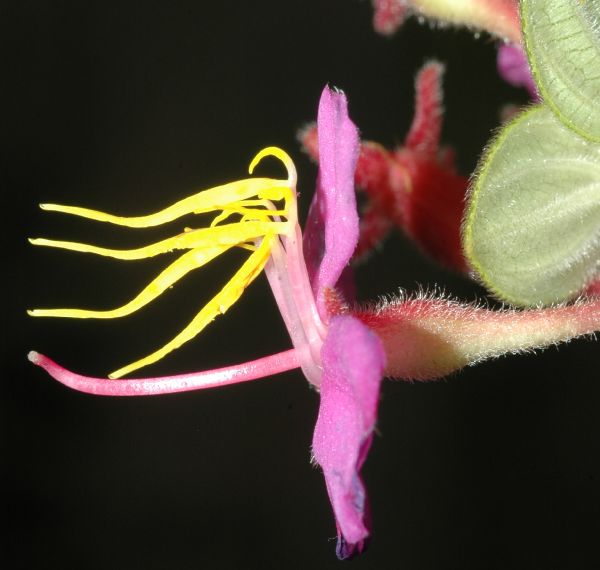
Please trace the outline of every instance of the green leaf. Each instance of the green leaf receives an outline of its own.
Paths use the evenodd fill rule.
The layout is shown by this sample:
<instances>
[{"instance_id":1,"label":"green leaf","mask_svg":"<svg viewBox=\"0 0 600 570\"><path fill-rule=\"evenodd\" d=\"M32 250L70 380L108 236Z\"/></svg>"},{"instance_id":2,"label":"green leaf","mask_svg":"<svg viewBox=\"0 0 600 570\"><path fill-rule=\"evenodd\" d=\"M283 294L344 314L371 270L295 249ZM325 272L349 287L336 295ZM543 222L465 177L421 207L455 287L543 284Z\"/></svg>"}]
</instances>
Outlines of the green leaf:
<instances>
[{"instance_id":1,"label":"green leaf","mask_svg":"<svg viewBox=\"0 0 600 570\"><path fill-rule=\"evenodd\" d=\"M581 135L600 142L600 114L597 109L600 98L600 0L521 0L521 13L524 39L533 74L543 99L554 111L565 124Z\"/></svg>"},{"instance_id":2,"label":"green leaf","mask_svg":"<svg viewBox=\"0 0 600 570\"><path fill-rule=\"evenodd\" d=\"M559 302L575 297L600 269L600 145L580 137L564 126L546 106L536 106L526 111L501 131L481 160L477 175L471 189L463 232L463 246L468 260L483 282L497 297L512 304L527 306Z\"/></svg>"}]
</instances>

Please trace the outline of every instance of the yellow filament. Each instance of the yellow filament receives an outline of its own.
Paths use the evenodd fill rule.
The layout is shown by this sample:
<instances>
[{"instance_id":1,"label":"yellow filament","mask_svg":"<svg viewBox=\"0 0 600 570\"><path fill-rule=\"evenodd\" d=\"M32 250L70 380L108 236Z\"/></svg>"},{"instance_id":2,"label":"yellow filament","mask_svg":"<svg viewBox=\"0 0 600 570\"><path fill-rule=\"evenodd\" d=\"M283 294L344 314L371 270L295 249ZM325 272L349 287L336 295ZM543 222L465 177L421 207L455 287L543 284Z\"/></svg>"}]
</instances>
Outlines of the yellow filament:
<instances>
[{"instance_id":1,"label":"yellow filament","mask_svg":"<svg viewBox=\"0 0 600 570\"><path fill-rule=\"evenodd\" d=\"M176 250L189 249L164 270L135 297L123 306L110 310L60 309L35 309L28 312L31 316L110 319L129 315L154 300L189 272L206 264L232 247L239 247L253 252L221 291L203 307L185 329L163 347L146 357L116 371L109 377L117 378L157 361L198 334L217 316L223 313L237 301L245 289L263 269L270 255L274 241L282 234L289 235L295 231L296 215L295 195L296 171L290 157L281 149L270 147L259 152L251 163L249 169L250 174L263 158L270 155L279 159L287 169L288 179L251 178L208 189L182 200L154 214L134 217L123 217L84 208L42 203L42 209L75 215L98 221L136 228L150 227L166 223L188 214L219 212L209 228L193 229L187 228L180 234L143 247L131 249L112 249L74 242L43 239L29 239L33 245L59 248L127 260L143 259ZM222 224L233 215L239 216L239 222ZM283 201L283 208L275 208L273 201Z\"/></svg>"}]
</instances>

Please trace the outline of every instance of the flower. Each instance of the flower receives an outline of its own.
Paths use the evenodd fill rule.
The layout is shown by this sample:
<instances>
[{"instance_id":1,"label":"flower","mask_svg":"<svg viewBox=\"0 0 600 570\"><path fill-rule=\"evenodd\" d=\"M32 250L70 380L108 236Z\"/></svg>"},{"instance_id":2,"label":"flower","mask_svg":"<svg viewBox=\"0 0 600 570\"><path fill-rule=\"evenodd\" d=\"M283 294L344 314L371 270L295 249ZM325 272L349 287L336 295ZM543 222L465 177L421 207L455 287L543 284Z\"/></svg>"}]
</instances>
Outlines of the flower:
<instances>
[{"instance_id":1,"label":"flower","mask_svg":"<svg viewBox=\"0 0 600 570\"><path fill-rule=\"evenodd\" d=\"M407 298L363 308L347 303L337 290L358 241L359 226L353 180L359 146L357 129L348 117L345 94L325 88L320 101L317 128L320 167L316 194L309 213L304 240L297 219L295 166L287 154L274 146L261 151L250 164L250 173L265 156L275 156L287 167L287 179L251 178L203 191L150 216L124 218L81 208L44 204L43 208L130 227L144 227L169 222L184 214L219 212L208 228L191 230L149 246L133 250L111 250L83 244L37 239L31 243L127 259L137 259L180 249L190 250L169 266L130 303L109 312L68 309L29 311L32 316L54 316L112 318L133 312L149 302L191 270L205 264L233 246L251 251L248 259L225 286L172 341L159 350L111 374L114 379L156 361L196 335L218 315L229 309L263 268L292 340L293 349L238 365L208 371L165 377L118 380L87 377L70 371L35 351L28 357L57 380L74 389L98 395L128 396L161 394L227 385L256 379L299 367L320 394L320 406L313 439L313 459L322 469L337 524L337 557L347 558L362 551L370 534L368 501L360 473L373 439L381 381L384 376L420 380L438 378L472 363L503 354L545 346L600 329L600 298L558 308L524 311L494 311L429 296Z\"/></svg>"},{"instance_id":2,"label":"flower","mask_svg":"<svg viewBox=\"0 0 600 570\"><path fill-rule=\"evenodd\" d=\"M321 98L318 117L321 164L316 193L309 214L305 239L307 255L305 264L302 236L298 223L295 195L296 172L289 156L280 149L268 148L260 152L250 164L250 174L262 158L271 154L281 160L288 170L288 180L250 179L206 190L153 215L134 218L123 218L79 208L43 204L44 209L78 215L92 219L134 227L144 227L164 223L186 214L220 211L209 228L193 230L138 250L110 250L82 244L36 239L31 243L127 259L148 257L176 249L190 249L166 269L131 302L114 311L88 311L68 309L30 311L31 316L47 316L112 318L130 313L150 302L190 270L200 267L233 246L252 250L250 257L218 295L207 304L181 333L159 350L109 375L116 379L157 360L199 333L208 323L231 306L264 267L266 274L294 346L292 350L241 365L204 373L152 379L111 381L80 376L68 371L38 353L31 353L30 360L46 369L55 378L73 388L96 394L125 395L158 394L227 384L253 379L300 366L311 384L320 390L321 402L313 443L314 460L322 467L338 528L338 556L345 559L362 550L369 533L365 519L366 497L359 473L370 446L375 425L378 396L386 359L381 342L376 335L355 316L329 314L326 294L335 287L357 246L358 220L353 180L358 150L358 132L348 116L345 94L325 88ZM236 214L242 219L223 224ZM284 202L278 208L272 202Z\"/></svg>"}]
</instances>

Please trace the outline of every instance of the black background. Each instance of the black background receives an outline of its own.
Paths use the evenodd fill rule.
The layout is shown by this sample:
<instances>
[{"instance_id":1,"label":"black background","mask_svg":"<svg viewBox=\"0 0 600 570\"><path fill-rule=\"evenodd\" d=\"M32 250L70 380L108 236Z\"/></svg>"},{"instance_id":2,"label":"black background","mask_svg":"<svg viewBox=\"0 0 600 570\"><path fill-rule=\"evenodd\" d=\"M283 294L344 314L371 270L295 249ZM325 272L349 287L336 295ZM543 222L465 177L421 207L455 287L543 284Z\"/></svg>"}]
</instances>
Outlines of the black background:
<instances>
[{"instance_id":1,"label":"black background","mask_svg":"<svg viewBox=\"0 0 600 570\"><path fill-rule=\"evenodd\" d=\"M128 263L27 246L26 236L44 236L126 247L171 234L174 228L142 231L122 230L37 210L38 201L81 205L130 215L153 211L200 188L243 177L249 160L261 147L272 144L288 149L297 163L304 210L312 194L316 169L300 151L294 133L315 115L320 90L328 82L347 91L352 116L366 138L392 145L401 141L412 115L414 74L426 59L436 57L447 63L445 141L456 147L462 172L469 173L496 122L501 104L526 99L496 77L493 42L454 30L435 31L412 20L390 41L372 32L370 2L358 0L302 0L239 2L1 2L0 6L2 229L3 233L2 422L2 517L9 528L1 533L3 568L36 569L340 568L334 556L334 524L321 474L309 465L309 448L319 399L298 372L220 390L138 399L97 398L68 390L25 361L27 351L34 348L85 374L102 375L155 349L173 336L240 261L235 256L190 276L146 310L120 321L33 320L24 316L27 307L75 306L105 308L125 302L165 264L164 259ZM600 397L598 344L584 339L539 355L508 358L469 369L447 380L431 384L384 383L378 432L364 471L374 514L373 541L366 555L351 563L357 568L448 569L600 568L598 540L600 505ZM290 347L265 279L261 276L233 309L195 340L144 373L166 374L227 365ZM396 235L358 274L361 299L437 284L467 301L484 293L466 280L438 269Z\"/></svg>"}]
</instances>

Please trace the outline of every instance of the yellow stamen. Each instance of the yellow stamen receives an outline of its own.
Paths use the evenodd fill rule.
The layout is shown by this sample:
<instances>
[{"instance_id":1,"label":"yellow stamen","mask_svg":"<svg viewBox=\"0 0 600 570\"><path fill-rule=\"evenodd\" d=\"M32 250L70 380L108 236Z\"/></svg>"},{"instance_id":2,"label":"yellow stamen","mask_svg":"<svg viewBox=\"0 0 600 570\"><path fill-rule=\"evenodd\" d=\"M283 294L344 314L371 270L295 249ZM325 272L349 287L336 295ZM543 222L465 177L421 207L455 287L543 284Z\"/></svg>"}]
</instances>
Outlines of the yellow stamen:
<instances>
[{"instance_id":1,"label":"yellow stamen","mask_svg":"<svg viewBox=\"0 0 600 570\"><path fill-rule=\"evenodd\" d=\"M178 235L141 248L126 250L111 249L75 242L48 240L43 238L29 239L30 243L34 245L52 247L110 257L123 260L137 260L147 258L180 249L204 248L216 245L226 245L233 246L246 241L258 238L269 232L284 234L287 230L287 223L270 221L260 222L253 222L237 223L220 226L185 231Z\"/></svg>"},{"instance_id":2,"label":"yellow stamen","mask_svg":"<svg viewBox=\"0 0 600 570\"><path fill-rule=\"evenodd\" d=\"M208 228L194 229L186 228L182 233L147 246L128 250L112 249L74 242L50 240L39 238L29 240L32 244L100 255L125 260L135 260L154 256L175 250L190 249L166 268L131 301L120 307L110 310L56 309L39 309L28 311L31 316L83 318L116 318L131 314L155 299L189 272L206 264L232 247L239 247L253 252L219 293L204 306L184 330L162 348L146 357L116 371L109 377L117 378L157 361L198 334L217 316L223 313L237 301L245 289L263 269L270 256L272 246L279 235L290 235L295 231L296 217L295 190L296 174L293 162L285 152L275 147L269 147L257 154L249 168L250 175L263 157L271 155L282 161L288 172L288 180L250 178L209 189L182 200L154 214L135 217L123 217L84 208L49 204L41 204L42 209L75 215L98 221L136 228L150 227L166 223L188 214L219 212ZM225 224L221 223L234 215L239 216L239 221ZM273 201L283 201L283 207L275 208Z\"/></svg>"},{"instance_id":3,"label":"yellow stamen","mask_svg":"<svg viewBox=\"0 0 600 570\"><path fill-rule=\"evenodd\" d=\"M248 251L253 252L257 250L257 247L251 244L238 244L237 248L238 247L242 249L244 249Z\"/></svg>"},{"instance_id":4,"label":"yellow stamen","mask_svg":"<svg viewBox=\"0 0 600 570\"><path fill-rule=\"evenodd\" d=\"M111 319L126 316L138 310L159 296L189 272L206 264L231 247L230 245L201 249L194 249L186 253L170 265L152 281L132 300L119 308L108 310L58 309L37 309L28 311L29 316L50 317L85 318Z\"/></svg>"},{"instance_id":5,"label":"yellow stamen","mask_svg":"<svg viewBox=\"0 0 600 570\"><path fill-rule=\"evenodd\" d=\"M248 259L218 294L202 308L190 323L174 338L160 349L146 357L130 364L110 374L108 378L119 378L149 364L156 362L172 351L193 338L198 334L217 316L226 312L239 298L245 289L261 272L269 258L273 240L275 238L274 234L269 234L263 238L261 245Z\"/></svg>"},{"instance_id":6,"label":"yellow stamen","mask_svg":"<svg viewBox=\"0 0 600 570\"><path fill-rule=\"evenodd\" d=\"M118 216L103 212L85 208L51 204L40 204L40 208L44 210L65 213L93 220L134 228L145 228L165 224L185 215L207 213L225 208L251 196L257 195L262 198L275 201L284 199L288 196L289 188L286 181L260 178L239 181L202 191L192 196L186 198L156 213L144 216L130 217Z\"/></svg>"},{"instance_id":7,"label":"yellow stamen","mask_svg":"<svg viewBox=\"0 0 600 570\"><path fill-rule=\"evenodd\" d=\"M287 212L283 210L272 210L268 211L262 210L257 210L255 206L261 206L266 208L270 208L271 202L267 200L248 200L237 203L239 207L227 207L223 209L222 213L215 217L211 223L211 227L213 227L224 221L228 218L235 214L241 215L243 221L255 219L258 217L262 219L269 219L270 216L279 215L285 216ZM249 206L254 206L254 208L247 207Z\"/></svg>"}]
</instances>

